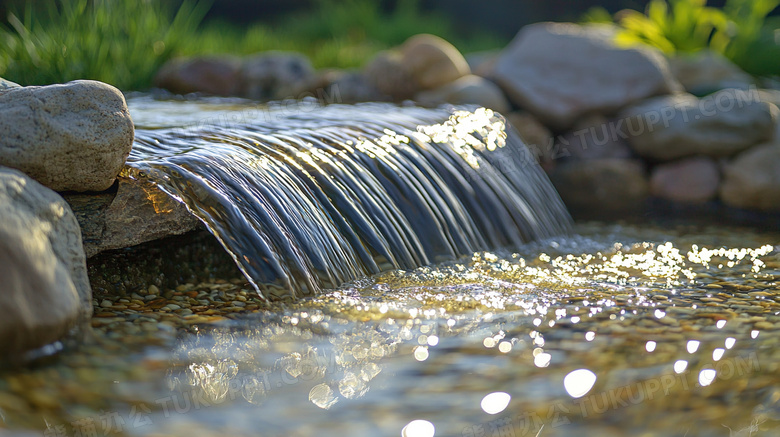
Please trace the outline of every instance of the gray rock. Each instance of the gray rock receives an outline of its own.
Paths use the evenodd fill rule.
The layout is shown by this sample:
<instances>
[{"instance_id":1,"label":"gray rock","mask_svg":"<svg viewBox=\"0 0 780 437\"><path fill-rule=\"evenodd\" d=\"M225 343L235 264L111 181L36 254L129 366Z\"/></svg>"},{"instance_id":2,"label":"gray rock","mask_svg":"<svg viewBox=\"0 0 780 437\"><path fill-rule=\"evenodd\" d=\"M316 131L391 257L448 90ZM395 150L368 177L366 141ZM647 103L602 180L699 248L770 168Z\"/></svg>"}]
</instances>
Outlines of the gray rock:
<instances>
[{"instance_id":1,"label":"gray rock","mask_svg":"<svg viewBox=\"0 0 780 437\"><path fill-rule=\"evenodd\" d=\"M570 127L578 118L590 113L609 114L627 105L652 96L661 95L680 90L681 86L670 73L666 58L659 52L648 47L627 48L619 47L614 43L615 27L604 25L594 25L582 26L570 23L538 23L524 27L504 51L496 64L491 76L505 91L512 102L538 116L544 123L556 128L563 129Z\"/></svg>"},{"instance_id":2,"label":"gray rock","mask_svg":"<svg viewBox=\"0 0 780 437\"><path fill-rule=\"evenodd\" d=\"M753 209L768 211L780 211L780 143L769 143L752 148L739 155L730 163L724 166L724 179L720 189L721 200L728 205L740 208Z\"/></svg>"},{"instance_id":3,"label":"gray rock","mask_svg":"<svg viewBox=\"0 0 780 437\"><path fill-rule=\"evenodd\" d=\"M415 100L422 105L431 106L435 106L442 103L463 104L473 104L492 109L498 112L505 113L510 110L510 105L500 88L491 81L475 75L466 75L452 82L435 89L421 92L416 95Z\"/></svg>"},{"instance_id":4,"label":"gray rock","mask_svg":"<svg viewBox=\"0 0 780 437\"><path fill-rule=\"evenodd\" d=\"M753 82L752 77L743 71L729 60L721 55L711 51L706 50L692 54L684 54L671 57L669 62L672 73L688 92L696 94L707 94L721 89L734 88L747 89Z\"/></svg>"},{"instance_id":5,"label":"gray rock","mask_svg":"<svg viewBox=\"0 0 780 437\"><path fill-rule=\"evenodd\" d=\"M301 54L292 52L269 51L250 56L244 60L239 75L239 94L244 97L259 100L272 100L297 99L311 87L312 82L316 79L315 72L308 58Z\"/></svg>"},{"instance_id":6,"label":"gray rock","mask_svg":"<svg viewBox=\"0 0 780 437\"><path fill-rule=\"evenodd\" d=\"M583 118L576 123L572 131L560 136L556 148L560 153L580 160L603 159L611 158L626 159L631 157L631 150L626 140L617 135L611 127L614 122L601 115L591 115Z\"/></svg>"},{"instance_id":7,"label":"gray rock","mask_svg":"<svg viewBox=\"0 0 780 437\"><path fill-rule=\"evenodd\" d=\"M567 207L577 211L597 212L604 210L619 210L637 207L649 195L649 188L644 169L641 162L633 160L613 159L598 159L585 161L569 161L557 166L550 175L551 180Z\"/></svg>"},{"instance_id":8,"label":"gray rock","mask_svg":"<svg viewBox=\"0 0 780 437\"><path fill-rule=\"evenodd\" d=\"M69 203L75 214L82 231L84 250L88 258L107 250L124 248L173 235L179 235L198 228L199 221L187 211L185 206L162 192L149 182L120 177L117 193L100 193L96 195L80 194L65 194L65 200Z\"/></svg>"},{"instance_id":9,"label":"gray rock","mask_svg":"<svg viewBox=\"0 0 780 437\"><path fill-rule=\"evenodd\" d=\"M489 75L493 70L500 56L501 51L496 49L469 53L464 55L471 71L475 74L483 77Z\"/></svg>"},{"instance_id":10,"label":"gray rock","mask_svg":"<svg viewBox=\"0 0 780 437\"><path fill-rule=\"evenodd\" d=\"M396 51L388 51L381 51L369 61L364 70L364 74L368 82L382 94L388 96L394 101L401 101L406 99L410 99L422 89L416 82L404 64L401 54Z\"/></svg>"},{"instance_id":11,"label":"gray rock","mask_svg":"<svg viewBox=\"0 0 780 437\"><path fill-rule=\"evenodd\" d=\"M79 226L67 203L58 195L16 170L0 167L0 275L3 279L3 286L0 290L0 310L4 316L0 320L0 347L5 351L18 352L43 346L59 339L80 321L88 320L92 312L91 295Z\"/></svg>"},{"instance_id":12,"label":"gray rock","mask_svg":"<svg viewBox=\"0 0 780 437\"><path fill-rule=\"evenodd\" d=\"M381 93L375 86L371 84L363 73L355 71L328 70L318 73L317 79L309 91L311 95L319 99L323 104L328 103L343 103L347 104L363 102L384 101L390 100L388 96Z\"/></svg>"},{"instance_id":13,"label":"gray rock","mask_svg":"<svg viewBox=\"0 0 780 437\"><path fill-rule=\"evenodd\" d=\"M627 109L621 113L622 131L635 151L643 157L663 161L698 155L717 157L731 156L755 144L772 139L775 126L775 117L770 104L760 101L760 95L754 90L726 89L701 99L689 94L683 94L654 98Z\"/></svg>"},{"instance_id":14,"label":"gray rock","mask_svg":"<svg viewBox=\"0 0 780 437\"><path fill-rule=\"evenodd\" d=\"M717 194L720 181L720 174L717 162L713 158L703 157L695 157L660 165L653 169L651 177L651 191L653 195L661 198L684 203L701 203L714 199Z\"/></svg>"},{"instance_id":15,"label":"gray rock","mask_svg":"<svg viewBox=\"0 0 780 437\"><path fill-rule=\"evenodd\" d=\"M22 87L10 89L0 94L0 165L19 169L44 185L58 191L100 191L109 188L115 180L131 150L134 134L133 124L122 93L112 86L97 81L75 81L60 85Z\"/></svg>"},{"instance_id":16,"label":"gray rock","mask_svg":"<svg viewBox=\"0 0 780 437\"><path fill-rule=\"evenodd\" d=\"M0 78L0 91L12 88L16 88L20 87L20 85L2 78Z\"/></svg>"},{"instance_id":17,"label":"gray rock","mask_svg":"<svg viewBox=\"0 0 780 437\"><path fill-rule=\"evenodd\" d=\"M241 61L238 57L226 56L204 56L202 57L172 59L164 64L156 75L154 80L155 86L166 89L176 94L186 94L198 92L218 96L237 96L239 91L238 87L239 73L241 69Z\"/></svg>"}]
</instances>

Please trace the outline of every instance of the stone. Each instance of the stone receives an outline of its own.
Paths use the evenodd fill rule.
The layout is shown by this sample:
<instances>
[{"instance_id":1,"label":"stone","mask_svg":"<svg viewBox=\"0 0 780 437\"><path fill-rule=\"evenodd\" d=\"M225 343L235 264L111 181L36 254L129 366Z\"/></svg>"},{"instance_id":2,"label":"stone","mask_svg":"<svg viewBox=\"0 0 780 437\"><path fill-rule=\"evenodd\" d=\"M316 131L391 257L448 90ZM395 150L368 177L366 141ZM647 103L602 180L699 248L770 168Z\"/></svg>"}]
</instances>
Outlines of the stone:
<instances>
[{"instance_id":1,"label":"stone","mask_svg":"<svg viewBox=\"0 0 780 437\"><path fill-rule=\"evenodd\" d=\"M623 122L622 131L635 151L642 157L655 160L666 161L697 155L716 157L725 157L733 155L758 143L770 140L774 134L776 117L769 103L760 101L760 96L753 90L726 89L700 99L690 94L682 94L653 98L625 110L619 115Z\"/></svg>"},{"instance_id":2,"label":"stone","mask_svg":"<svg viewBox=\"0 0 780 437\"><path fill-rule=\"evenodd\" d=\"M681 86L671 74L665 57L658 51L648 47L623 48L614 43L615 27L606 25L592 25L582 26L570 23L538 23L524 27L502 54L489 77L500 85L513 103L535 114L546 124L557 129L567 129L579 118L590 113L610 114L625 106L653 96L666 94L680 90Z\"/></svg>"},{"instance_id":3,"label":"stone","mask_svg":"<svg viewBox=\"0 0 780 437\"><path fill-rule=\"evenodd\" d=\"M464 55L467 62L472 73L484 77L490 74L493 70L500 56L501 52L500 50L488 50L486 51L474 52Z\"/></svg>"},{"instance_id":4,"label":"stone","mask_svg":"<svg viewBox=\"0 0 780 437\"><path fill-rule=\"evenodd\" d=\"M553 148L553 135L551 131L534 116L530 113L517 111L506 114L506 119L518 133L523 141L533 154L538 155L538 162L544 166L559 158L559 156L555 156Z\"/></svg>"},{"instance_id":5,"label":"stone","mask_svg":"<svg viewBox=\"0 0 780 437\"><path fill-rule=\"evenodd\" d=\"M720 190L720 196L724 203L737 208L754 209L766 211L780 211L780 143L776 142L754 147L740 154L731 162L724 166L724 178Z\"/></svg>"},{"instance_id":6,"label":"stone","mask_svg":"<svg viewBox=\"0 0 780 437\"><path fill-rule=\"evenodd\" d=\"M122 92L111 86L97 81L74 81L64 84L13 88L0 93L0 165L18 169L55 191L100 191L108 189L114 182L131 150L134 136L134 127Z\"/></svg>"},{"instance_id":7,"label":"stone","mask_svg":"<svg viewBox=\"0 0 780 437\"><path fill-rule=\"evenodd\" d=\"M713 199L717 196L720 179L720 174L718 164L714 159L707 157L694 157L660 165L653 169L650 180L651 194L657 197L683 203L702 203Z\"/></svg>"},{"instance_id":8,"label":"stone","mask_svg":"<svg viewBox=\"0 0 780 437\"><path fill-rule=\"evenodd\" d=\"M0 78L0 92L7 89L20 87L20 85L2 78Z\"/></svg>"},{"instance_id":9,"label":"stone","mask_svg":"<svg viewBox=\"0 0 780 437\"><path fill-rule=\"evenodd\" d=\"M470 73L470 68L465 58L452 44L441 38L430 34L419 34L408 39L400 48L402 59L402 64L410 74L413 79L421 89L434 89L454 81Z\"/></svg>"},{"instance_id":10,"label":"stone","mask_svg":"<svg viewBox=\"0 0 780 437\"><path fill-rule=\"evenodd\" d=\"M510 109L510 105L500 88L491 81L475 75L466 75L452 82L435 89L420 92L415 96L415 100L419 103L426 106L436 106L442 103L463 104L474 104L494 110L501 113L507 113Z\"/></svg>"},{"instance_id":11,"label":"stone","mask_svg":"<svg viewBox=\"0 0 780 437\"><path fill-rule=\"evenodd\" d=\"M614 122L601 115L590 115L576 122L572 131L560 136L556 148L559 154L582 160L615 158L622 159L631 158L632 153L628 143L611 129Z\"/></svg>"},{"instance_id":12,"label":"stone","mask_svg":"<svg viewBox=\"0 0 780 437\"><path fill-rule=\"evenodd\" d=\"M240 58L228 56L205 56L190 58L177 58L165 63L155 76L154 85L176 94L202 93L217 96L235 96L238 92L237 86L241 64Z\"/></svg>"},{"instance_id":13,"label":"stone","mask_svg":"<svg viewBox=\"0 0 780 437\"><path fill-rule=\"evenodd\" d=\"M92 312L92 298L78 222L65 201L56 193L41 185L17 170L0 167L0 275L3 279L3 286L0 290L0 310L4 316L0 320L0 347L5 353L22 352L49 344L61 338L80 322L88 319Z\"/></svg>"},{"instance_id":14,"label":"stone","mask_svg":"<svg viewBox=\"0 0 780 437\"><path fill-rule=\"evenodd\" d=\"M369 61L364 70L365 77L379 92L390 97L394 101L401 101L414 98L419 91L434 89L450 83L470 73L469 66L462 54L448 42L434 35L420 34L410 38L396 49L380 52Z\"/></svg>"},{"instance_id":15,"label":"stone","mask_svg":"<svg viewBox=\"0 0 780 437\"><path fill-rule=\"evenodd\" d=\"M302 93L307 91L316 77L315 72L308 58L301 54L292 52L268 51L251 56L244 60L239 76L239 94L244 97L259 100L273 100L296 99L300 98Z\"/></svg>"},{"instance_id":16,"label":"stone","mask_svg":"<svg viewBox=\"0 0 780 437\"><path fill-rule=\"evenodd\" d=\"M566 206L576 211L596 212L606 210L618 210L636 208L648 196L649 188L642 163L635 160L611 159L596 159L585 161L567 161L557 166L550 174L550 179L560 195Z\"/></svg>"},{"instance_id":17,"label":"stone","mask_svg":"<svg viewBox=\"0 0 780 437\"><path fill-rule=\"evenodd\" d=\"M688 92L701 95L728 88L735 88L746 89L754 82L752 78L724 56L708 50L704 50L693 54L683 54L671 57L669 63L672 73Z\"/></svg>"},{"instance_id":18,"label":"stone","mask_svg":"<svg viewBox=\"0 0 780 437\"><path fill-rule=\"evenodd\" d=\"M364 70L364 74L369 84L376 88L381 94L389 96L394 101L400 101L412 98L415 94L421 90L419 86L414 80L411 74L404 65L401 54L396 51L381 51L369 61Z\"/></svg>"},{"instance_id":19,"label":"stone","mask_svg":"<svg viewBox=\"0 0 780 437\"><path fill-rule=\"evenodd\" d=\"M65 199L72 209L82 230L84 252L88 258L107 250L125 248L174 235L180 235L198 228L199 222L187 209L184 205L165 194L148 181L120 177L116 193L100 193L96 195L82 194L65 194Z\"/></svg>"},{"instance_id":20,"label":"stone","mask_svg":"<svg viewBox=\"0 0 780 437\"><path fill-rule=\"evenodd\" d=\"M319 73L317 78L310 91L315 96L328 101L322 103L343 103L348 104L364 102L388 101L389 97L381 93L374 85L369 82L367 77L363 73L355 71L327 70Z\"/></svg>"}]
</instances>

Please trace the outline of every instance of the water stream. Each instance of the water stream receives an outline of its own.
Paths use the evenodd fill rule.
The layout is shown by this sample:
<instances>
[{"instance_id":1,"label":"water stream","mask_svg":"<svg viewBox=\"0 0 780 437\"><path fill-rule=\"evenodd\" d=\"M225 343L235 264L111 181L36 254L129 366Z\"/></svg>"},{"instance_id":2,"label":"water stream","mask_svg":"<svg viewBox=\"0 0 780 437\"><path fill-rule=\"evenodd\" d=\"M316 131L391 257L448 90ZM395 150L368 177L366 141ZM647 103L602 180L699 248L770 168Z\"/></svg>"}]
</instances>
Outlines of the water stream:
<instances>
[{"instance_id":1,"label":"water stream","mask_svg":"<svg viewBox=\"0 0 780 437\"><path fill-rule=\"evenodd\" d=\"M505 120L488 109L462 110L432 110L383 104L365 104L354 106L340 105L292 111L270 108L256 112L236 111L231 119L205 118L206 122L179 126L146 128L137 120L136 142L128 162L128 176L149 178L168 194L182 200L220 241L258 291L264 297L296 297L319 294L323 288L334 288L347 281L396 268L412 268L469 254L475 251L510 246L563 233L570 229L570 219L558 195L514 131L507 128Z\"/></svg>"},{"instance_id":2,"label":"water stream","mask_svg":"<svg viewBox=\"0 0 780 437\"><path fill-rule=\"evenodd\" d=\"M455 115L463 124L449 124L451 111L369 106L362 109L335 108L320 120L283 108L258 109L239 101L157 101L146 97L129 100L139 137L128 174L156 181L162 189L184 200L221 240L192 249L181 240L157 243L142 251L122 251L91 262L90 273L95 282L94 336L35 366L0 371L0 435L91 436L349 436L462 437L775 436L780 430L780 235L777 229L760 230L686 223L577 223L569 232L567 216L536 166L514 168L503 159L522 159L522 147L498 116L476 110ZM201 276L167 289L152 273L144 285L112 288L137 267L151 271L165 265L195 271L200 265L181 266L179 253L222 253L222 244L231 252L226 265L240 264L234 274L208 267ZM266 236L235 235L230 229L265 230ZM442 133L416 128L418 122Z\"/></svg>"}]
</instances>

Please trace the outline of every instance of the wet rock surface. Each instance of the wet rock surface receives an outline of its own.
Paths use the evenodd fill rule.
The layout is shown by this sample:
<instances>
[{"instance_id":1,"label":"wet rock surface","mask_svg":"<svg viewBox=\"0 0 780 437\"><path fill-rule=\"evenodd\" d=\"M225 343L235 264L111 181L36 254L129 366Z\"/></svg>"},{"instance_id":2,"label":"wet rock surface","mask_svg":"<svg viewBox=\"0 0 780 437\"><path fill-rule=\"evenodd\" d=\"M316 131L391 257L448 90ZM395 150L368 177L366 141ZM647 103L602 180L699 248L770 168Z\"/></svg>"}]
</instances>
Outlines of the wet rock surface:
<instances>
[{"instance_id":1,"label":"wet rock surface","mask_svg":"<svg viewBox=\"0 0 780 437\"><path fill-rule=\"evenodd\" d=\"M12 88L0 93L0 165L18 169L44 185L56 191L101 191L110 187L123 166L132 146L134 128L124 97L120 91L109 85L94 81L74 81L66 84L37 87L24 87Z\"/></svg>"},{"instance_id":2,"label":"wet rock surface","mask_svg":"<svg viewBox=\"0 0 780 437\"><path fill-rule=\"evenodd\" d=\"M92 195L66 194L65 199L73 210L82 229L84 249L87 257L91 257L103 251L131 247L142 243L188 232L199 227L199 221L189 213L184 205L170 197L148 182L134 180L129 178L120 177L115 191Z\"/></svg>"}]
</instances>

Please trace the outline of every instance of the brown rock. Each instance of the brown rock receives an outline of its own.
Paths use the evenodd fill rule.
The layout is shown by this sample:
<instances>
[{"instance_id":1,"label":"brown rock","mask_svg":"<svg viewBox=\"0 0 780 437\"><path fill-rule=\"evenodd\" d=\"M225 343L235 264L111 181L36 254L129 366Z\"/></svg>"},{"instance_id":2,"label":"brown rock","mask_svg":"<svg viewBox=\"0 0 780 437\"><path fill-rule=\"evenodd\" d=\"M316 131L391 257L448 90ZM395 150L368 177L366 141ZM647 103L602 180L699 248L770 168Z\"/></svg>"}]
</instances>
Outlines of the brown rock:
<instances>
[{"instance_id":1,"label":"brown rock","mask_svg":"<svg viewBox=\"0 0 780 437\"><path fill-rule=\"evenodd\" d=\"M409 38L400 48L402 56L402 63L421 89L433 89L454 81L470 73L470 69L463 55L451 44L442 38L428 34L421 34Z\"/></svg>"},{"instance_id":2,"label":"brown rock","mask_svg":"<svg viewBox=\"0 0 780 437\"><path fill-rule=\"evenodd\" d=\"M724 179L720 189L720 195L724 203L734 207L770 211L780 211L780 143L772 143L754 147L737 156L733 161L724 167Z\"/></svg>"},{"instance_id":3,"label":"brown rock","mask_svg":"<svg viewBox=\"0 0 780 437\"><path fill-rule=\"evenodd\" d=\"M603 159L583 161L569 161L557 166L549 176L567 207L581 211L615 210L635 207L647 197L649 190L643 166L639 161L615 159Z\"/></svg>"},{"instance_id":4,"label":"brown rock","mask_svg":"<svg viewBox=\"0 0 780 437\"><path fill-rule=\"evenodd\" d=\"M218 96L235 96L238 92L237 87L241 62L238 58L227 56L207 56L192 58L180 58L169 61L160 69L154 80L155 86L166 89L176 94L185 94L198 92Z\"/></svg>"},{"instance_id":5,"label":"brown rock","mask_svg":"<svg viewBox=\"0 0 780 437\"><path fill-rule=\"evenodd\" d=\"M120 177L117 193L102 193L95 195L66 195L65 200L71 205L82 231L84 248L87 258L106 250L125 248L172 235L179 235L197 228L199 222L187 210L185 206L162 192L149 182Z\"/></svg>"},{"instance_id":6,"label":"brown rock","mask_svg":"<svg viewBox=\"0 0 780 437\"><path fill-rule=\"evenodd\" d=\"M696 157L657 166L653 171L651 177L651 191L654 196L678 202L693 203L699 203L711 200L717 195L718 188L720 181L720 174L716 161L707 157Z\"/></svg>"},{"instance_id":7,"label":"brown rock","mask_svg":"<svg viewBox=\"0 0 780 437\"><path fill-rule=\"evenodd\" d=\"M421 89L405 66L400 53L393 51L384 51L379 53L369 62L364 70L364 74L370 84L377 89L381 93L388 96L394 101L401 101L406 99L410 99Z\"/></svg>"},{"instance_id":8,"label":"brown rock","mask_svg":"<svg viewBox=\"0 0 780 437\"><path fill-rule=\"evenodd\" d=\"M269 51L254 55L244 60L239 77L239 94L244 97L260 100L271 100L294 99L300 98L302 93L309 89L316 78L314 70L308 58L301 54L292 52Z\"/></svg>"}]
</instances>

